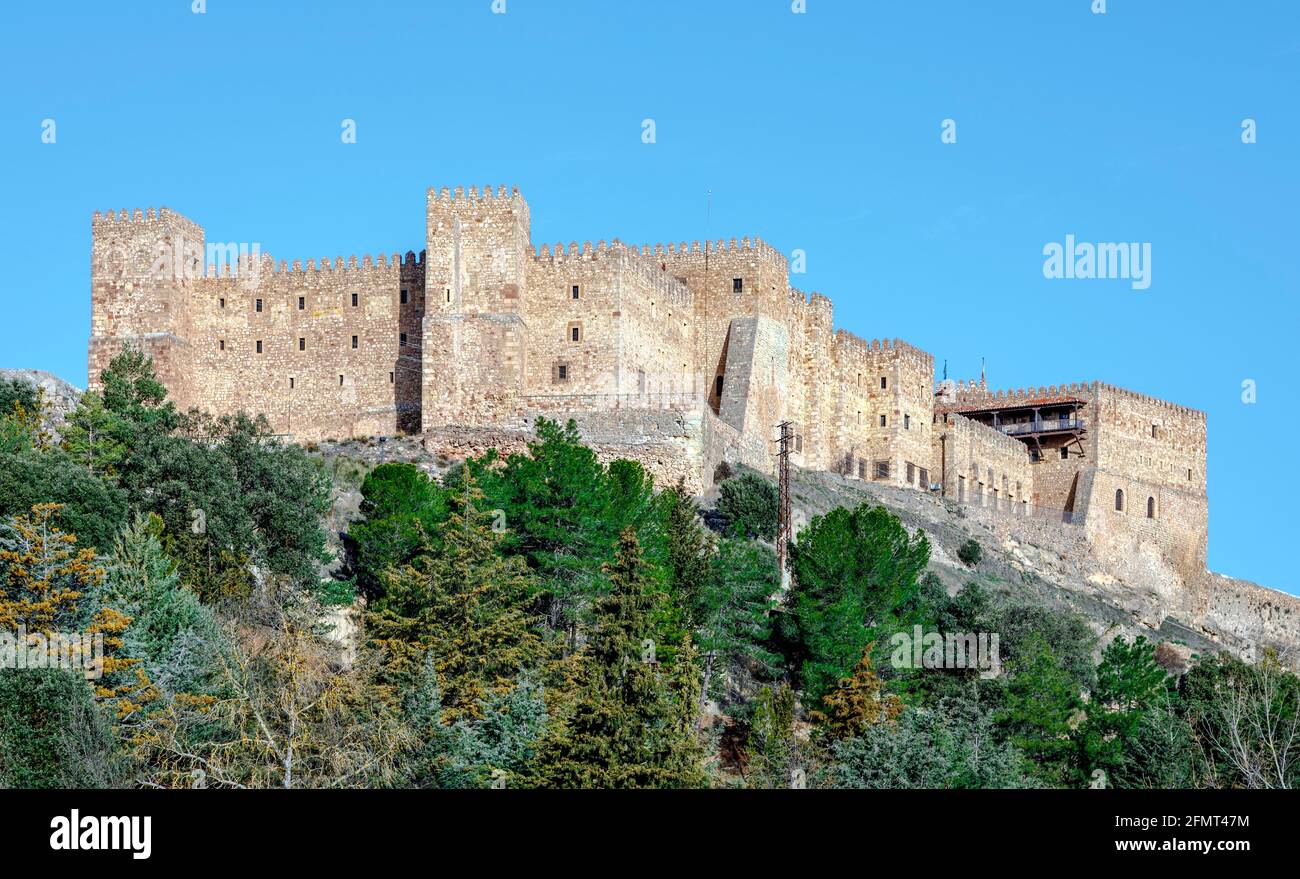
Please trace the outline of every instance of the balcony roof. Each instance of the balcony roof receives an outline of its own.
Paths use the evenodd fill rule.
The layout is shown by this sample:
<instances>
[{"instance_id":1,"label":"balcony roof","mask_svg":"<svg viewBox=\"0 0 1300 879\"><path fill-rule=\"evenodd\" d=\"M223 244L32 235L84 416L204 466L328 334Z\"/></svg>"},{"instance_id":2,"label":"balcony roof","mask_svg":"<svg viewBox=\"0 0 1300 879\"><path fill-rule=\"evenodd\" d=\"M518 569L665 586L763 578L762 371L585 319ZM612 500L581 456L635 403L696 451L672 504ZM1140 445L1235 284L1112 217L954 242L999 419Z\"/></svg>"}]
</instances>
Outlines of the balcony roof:
<instances>
[{"instance_id":1,"label":"balcony roof","mask_svg":"<svg viewBox=\"0 0 1300 879\"><path fill-rule=\"evenodd\" d=\"M953 413L965 415L1022 410L1057 405L1086 405L1087 401L1076 396L1059 394L1025 398L1008 399L1000 401L996 399L986 399L948 404L936 404L934 410L937 415Z\"/></svg>"}]
</instances>

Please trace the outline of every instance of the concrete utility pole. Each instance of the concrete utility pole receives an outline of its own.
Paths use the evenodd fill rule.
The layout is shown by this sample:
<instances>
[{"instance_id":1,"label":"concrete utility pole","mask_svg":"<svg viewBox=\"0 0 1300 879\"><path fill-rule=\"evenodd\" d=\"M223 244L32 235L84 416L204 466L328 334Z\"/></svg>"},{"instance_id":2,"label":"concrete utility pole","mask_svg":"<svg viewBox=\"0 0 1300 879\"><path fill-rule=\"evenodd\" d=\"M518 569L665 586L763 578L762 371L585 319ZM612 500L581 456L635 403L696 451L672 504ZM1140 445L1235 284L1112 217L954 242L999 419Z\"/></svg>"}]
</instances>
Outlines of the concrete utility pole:
<instances>
[{"instance_id":1,"label":"concrete utility pole","mask_svg":"<svg viewBox=\"0 0 1300 879\"><path fill-rule=\"evenodd\" d=\"M789 575L787 569L787 547L792 537L792 528L789 473L789 457L792 450L794 439L791 422L785 421L777 425L780 430L778 460L779 494L777 548L779 577L782 591L789 587Z\"/></svg>"}]
</instances>

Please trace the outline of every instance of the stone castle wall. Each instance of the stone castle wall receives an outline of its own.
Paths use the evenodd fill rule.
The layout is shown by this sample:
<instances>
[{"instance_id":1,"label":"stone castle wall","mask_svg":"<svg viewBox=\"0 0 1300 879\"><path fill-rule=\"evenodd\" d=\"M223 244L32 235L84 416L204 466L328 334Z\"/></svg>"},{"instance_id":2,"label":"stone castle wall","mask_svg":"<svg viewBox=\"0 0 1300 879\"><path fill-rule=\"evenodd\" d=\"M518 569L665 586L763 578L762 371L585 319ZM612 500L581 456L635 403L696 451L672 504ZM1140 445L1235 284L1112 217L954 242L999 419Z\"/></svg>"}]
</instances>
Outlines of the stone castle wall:
<instances>
[{"instance_id":1,"label":"stone castle wall","mask_svg":"<svg viewBox=\"0 0 1300 879\"><path fill-rule=\"evenodd\" d=\"M723 459L773 473L777 423L794 423L793 464L925 491L938 482L945 496L982 489L989 500L1071 511L1096 553L1123 565L1149 555L1184 580L1204 572L1206 536L1204 414L1099 382L991 392L981 383L944 384L936 398L933 356L900 340L865 340L835 327L831 300L790 287L787 258L757 238L640 246L614 242L533 246L530 208L517 189L428 190L424 253L285 263L260 254L231 268L207 267L204 228L171 211L97 214L92 223L92 336L89 349L91 384L125 343L144 347L178 403L221 413L243 410L266 415L276 430L299 440L421 431L435 450L453 455L477 438L525 433L538 416L574 418L601 454L637 457L663 480L705 488ZM953 405L1011 406L1029 399L1078 400L1088 427L1082 439L1048 437L1037 461L1020 440L949 412Z\"/></svg>"},{"instance_id":2,"label":"stone castle wall","mask_svg":"<svg viewBox=\"0 0 1300 879\"><path fill-rule=\"evenodd\" d=\"M1033 505L1034 472L1023 443L993 428L955 413L936 416L932 458L938 466L932 478L942 484L944 495L972 505L1011 509Z\"/></svg>"}]
</instances>

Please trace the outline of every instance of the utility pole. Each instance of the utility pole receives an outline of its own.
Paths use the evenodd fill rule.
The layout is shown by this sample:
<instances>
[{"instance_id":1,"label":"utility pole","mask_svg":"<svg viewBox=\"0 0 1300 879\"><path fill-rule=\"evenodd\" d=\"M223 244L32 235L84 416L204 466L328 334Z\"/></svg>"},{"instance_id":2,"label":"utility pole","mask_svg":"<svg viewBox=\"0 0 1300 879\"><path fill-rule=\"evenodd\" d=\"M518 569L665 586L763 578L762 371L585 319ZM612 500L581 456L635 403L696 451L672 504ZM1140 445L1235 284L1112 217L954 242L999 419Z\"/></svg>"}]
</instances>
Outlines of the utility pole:
<instances>
[{"instance_id":1,"label":"utility pole","mask_svg":"<svg viewBox=\"0 0 1300 879\"><path fill-rule=\"evenodd\" d=\"M792 450L794 439L791 422L784 421L778 425L780 432L779 436L778 469L779 491L777 549L779 580L782 590L788 589L787 556L787 547L792 538L792 530L789 467L789 457Z\"/></svg>"}]
</instances>

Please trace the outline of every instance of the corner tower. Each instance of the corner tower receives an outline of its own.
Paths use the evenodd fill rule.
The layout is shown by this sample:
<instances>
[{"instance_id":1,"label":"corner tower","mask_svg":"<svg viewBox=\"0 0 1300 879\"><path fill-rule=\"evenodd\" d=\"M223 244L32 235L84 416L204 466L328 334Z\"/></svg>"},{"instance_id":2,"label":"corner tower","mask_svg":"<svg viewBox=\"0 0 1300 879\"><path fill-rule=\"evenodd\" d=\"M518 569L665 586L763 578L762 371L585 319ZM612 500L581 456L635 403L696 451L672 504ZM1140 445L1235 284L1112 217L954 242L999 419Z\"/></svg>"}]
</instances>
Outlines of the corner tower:
<instances>
[{"instance_id":1,"label":"corner tower","mask_svg":"<svg viewBox=\"0 0 1300 879\"><path fill-rule=\"evenodd\" d=\"M190 359L190 299L195 284L202 278L206 236L201 226L166 208L93 214L92 224L92 322L88 364L90 389L99 389L100 374L127 343L134 346L153 358L156 372L181 410L192 403L188 379Z\"/></svg>"}]
</instances>

